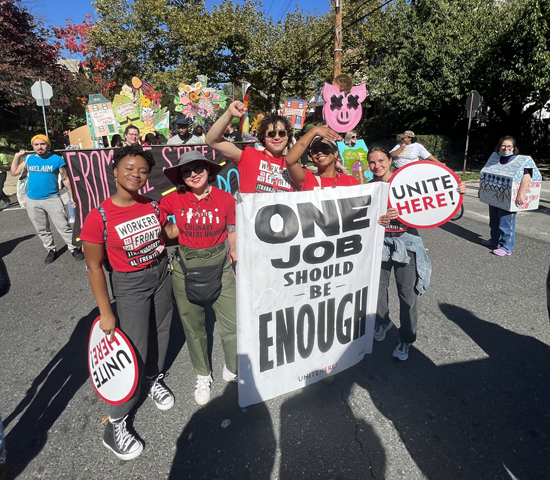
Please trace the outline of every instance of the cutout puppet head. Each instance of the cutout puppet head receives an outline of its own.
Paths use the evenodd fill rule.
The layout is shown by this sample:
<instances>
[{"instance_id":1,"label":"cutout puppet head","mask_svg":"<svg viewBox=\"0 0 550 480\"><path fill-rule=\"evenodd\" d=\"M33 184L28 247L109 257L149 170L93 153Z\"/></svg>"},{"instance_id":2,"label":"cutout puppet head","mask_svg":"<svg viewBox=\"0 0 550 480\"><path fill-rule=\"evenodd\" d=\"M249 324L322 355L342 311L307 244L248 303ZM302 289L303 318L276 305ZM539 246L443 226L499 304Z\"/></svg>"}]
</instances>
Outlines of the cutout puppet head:
<instances>
[{"instance_id":1,"label":"cutout puppet head","mask_svg":"<svg viewBox=\"0 0 550 480\"><path fill-rule=\"evenodd\" d=\"M360 121L362 116L362 111L361 104L366 98L367 93L366 84L353 86L349 92L340 91L339 87L326 82L322 90L322 95L325 102L323 109L323 116L330 128L339 133L344 133L354 129Z\"/></svg>"}]
</instances>

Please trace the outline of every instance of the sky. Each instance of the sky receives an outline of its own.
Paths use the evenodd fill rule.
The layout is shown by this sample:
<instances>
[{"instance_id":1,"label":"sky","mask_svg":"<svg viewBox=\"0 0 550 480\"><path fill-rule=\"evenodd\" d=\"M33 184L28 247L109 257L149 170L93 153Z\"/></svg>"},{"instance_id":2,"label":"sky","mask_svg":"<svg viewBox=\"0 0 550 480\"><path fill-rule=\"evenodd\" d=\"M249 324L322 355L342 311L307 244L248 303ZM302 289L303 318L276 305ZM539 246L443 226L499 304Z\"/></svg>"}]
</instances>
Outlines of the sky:
<instances>
[{"instance_id":1,"label":"sky","mask_svg":"<svg viewBox=\"0 0 550 480\"><path fill-rule=\"evenodd\" d=\"M45 24L55 26L64 26L68 17L75 23L80 23L86 15L90 13L95 20L95 15L91 0L23 0L24 4L32 15L37 15ZM326 13L329 9L329 0L263 0L264 10L276 20L281 19L287 11L294 11L296 3L302 11L313 12L317 9L317 13ZM221 1L211 0L206 0L207 7L221 3Z\"/></svg>"}]
</instances>

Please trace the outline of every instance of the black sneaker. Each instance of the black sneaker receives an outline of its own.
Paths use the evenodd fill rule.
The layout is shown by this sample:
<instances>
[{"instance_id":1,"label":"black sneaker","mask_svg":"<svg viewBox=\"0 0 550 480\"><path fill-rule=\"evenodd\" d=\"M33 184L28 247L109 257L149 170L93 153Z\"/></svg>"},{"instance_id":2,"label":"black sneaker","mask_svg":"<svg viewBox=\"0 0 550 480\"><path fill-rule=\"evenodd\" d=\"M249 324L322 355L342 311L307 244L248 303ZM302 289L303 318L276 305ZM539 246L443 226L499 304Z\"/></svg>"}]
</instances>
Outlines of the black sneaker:
<instances>
[{"instance_id":1,"label":"black sneaker","mask_svg":"<svg viewBox=\"0 0 550 480\"><path fill-rule=\"evenodd\" d=\"M81 261L85 258L83 253L81 249L79 248L74 250L73 250L72 254L73 258L75 258L76 261Z\"/></svg>"},{"instance_id":2,"label":"black sneaker","mask_svg":"<svg viewBox=\"0 0 550 480\"><path fill-rule=\"evenodd\" d=\"M50 264L54 262L57 257L57 251L55 250L50 250L48 253L46 258L45 261L46 264Z\"/></svg>"},{"instance_id":3,"label":"black sneaker","mask_svg":"<svg viewBox=\"0 0 550 480\"><path fill-rule=\"evenodd\" d=\"M158 409L163 410L167 410L171 408L174 404L174 397L172 393L164 384L164 382L162 382L163 374L160 374L152 379L148 379L148 395L151 397Z\"/></svg>"},{"instance_id":4,"label":"black sneaker","mask_svg":"<svg viewBox=\"0 0 550 480\"><path fill-rule=\"evenodd\" d=\"M127 416L113 423L109 417L106 428L104 433L103 444L108 448L121 460L130 460L139 456L143 450L143 444L131 433L126 429L126 423Z\"/></svg>"}]
</instances>

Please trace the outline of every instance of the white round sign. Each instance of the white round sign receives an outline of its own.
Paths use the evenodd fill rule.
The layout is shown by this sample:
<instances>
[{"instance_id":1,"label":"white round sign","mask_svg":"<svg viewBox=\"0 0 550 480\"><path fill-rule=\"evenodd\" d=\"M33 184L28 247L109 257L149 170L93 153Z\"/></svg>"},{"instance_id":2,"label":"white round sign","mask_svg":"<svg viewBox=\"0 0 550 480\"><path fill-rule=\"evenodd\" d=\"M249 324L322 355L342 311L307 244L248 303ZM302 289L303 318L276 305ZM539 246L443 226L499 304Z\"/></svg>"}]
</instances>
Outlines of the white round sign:
<instances>
[{"instance_id":1,"label":"white round sign","mask_svg":"<svg viewBox=\"0 0 550 480\"><path fill-rule=\"evenodd\" d=\"M398 210L399 219L402 223L411 227L423 229L436 227L445 223L453 217L460 207L463 199L456 189L461 182L459 178L452 170L441 164L429 161L420 161L411 163L397 170L389 181L390 185L389 206Z\"/></svg>"},{"instance_id":2,"label":"white round sign","mask_svg":"<svg viewBox=\"0 0 550 480\"><path fill-rule=\"evenodd\" d=\"M136 389L138 381L138 366L134 351L126 336L118 328L110 340L99 327L100 316L94 322L91 330L88 348L88 365L93 387L101 398L108 403L114 405L119 405L130 399Z\"/></svg>"}]
</instances>

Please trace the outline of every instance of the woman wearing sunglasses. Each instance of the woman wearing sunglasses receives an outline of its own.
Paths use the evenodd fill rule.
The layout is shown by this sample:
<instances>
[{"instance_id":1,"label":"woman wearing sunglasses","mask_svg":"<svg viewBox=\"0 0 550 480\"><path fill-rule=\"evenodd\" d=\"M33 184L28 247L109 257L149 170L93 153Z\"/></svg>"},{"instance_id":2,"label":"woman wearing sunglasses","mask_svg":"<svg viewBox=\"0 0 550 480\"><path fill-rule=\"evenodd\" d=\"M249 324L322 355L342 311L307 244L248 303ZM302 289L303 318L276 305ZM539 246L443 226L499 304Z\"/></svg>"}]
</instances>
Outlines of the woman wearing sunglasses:
<instances>
[{"instance_id":1,"label":"woman wearing sunglasses","mask_svg":"<svg viewBox=\"0 0 550 480\"><path fill-rule=\"evenodd\" d=\"M142 149L138 144L116 149L113 156L113 166L117 189L116 193L87 215L80 237L85 249L89 283L100 312L100 327L108 337L114 332L116 321L112 309L103 267L106 255L112 268L111 284L117 307L119 327L131 341L139 360L139 382L132 398L119 405L111 405L109 419L105 429L103 442L119 459L130 460L140 455L143 449L143 443L126 429L126 420L139 398L141 383L145 375L149 395L159 410L168 410L174 405L174 396L162 383L164 363L170 336L172 316L172 286L169 273L168 258L161 233L165 218L156 203L140 195L139 190L145 186L150 172L155 163L151 153Z\"/></svg>"},{"instance_id":2,"label":"woman wearing sunglasses","mask_svg":"<svg viewBox=\"0 0 550 480\"><path fill-rule=\"evenodd\" d=\"M293 135L291 127L287 119L278 115L272 115L265 118L260 123L257 134L258 139L266 150L261 151L247 146L242 150L232 142L224 141L222 137L226 129L234 117L241 118L246 114L247 108L242 102L236 101L229 105L228 109L215 123L206 136L206 142L228 160L234 162L237 166L239 174L239 190L244 193L268 193L280 191L291 191L295 190L288 175L285 154L287 147L292 140Z\"/></svg>"},{"instance_id":3,"label":"woman wearing sunglasses","mask_svg":"<svg viewBox=\"0 0 550 480\"><path fill-rule=\"evenodd\" d=\"M336 141L340 139L339 135L327 126L318 126L313 128L304 135L289 152L286 158L290 177L295 186L302 191L335 187L340 186L358 185L359 181L352 176L342 174L340 170L337 168L338 152ZM314 174L300 165L300 159L303 154L309 147L309 154L317 168L317 173Z\"/></svg>"},{"instance_id":4,"label":"woman wearing sunglasses","mask_svg":"<svg viewBox=\"0 0 550 480\"><path fill-rule=\"evenodd\" d=\"M344 139L344 143L345 145L353 148L356 145L357 141L357 133L354 131L349 131L351 132L347 132Z\"/></svg>"},{"instance_id":5,"label":"woman wearing sunglasses","mask_svg":"<svg viewBox=\"0 0 550 480\"><path fill-rule=\"evenodd\" d=\"M175 216L176 224L167 229L168 236L179 240L179 246L172 264L173 270L172 281L174 294L182 323L191 360L196 375L195 398L197 404L204 405L210 400L212 377L212 370L209 360L204 306L210 302L215 312L225 358L222 377L226 382L235 382L237 378L236 283L224 242L228 238L232 260L236 263L235 237L235 201L232 195L211 185L221 168L218 164L207 159L195 150L181 155L177 166L165 169L164 174L178 189L161 200L161 209L164 214Z\"/></svg>"}]
</instances>

